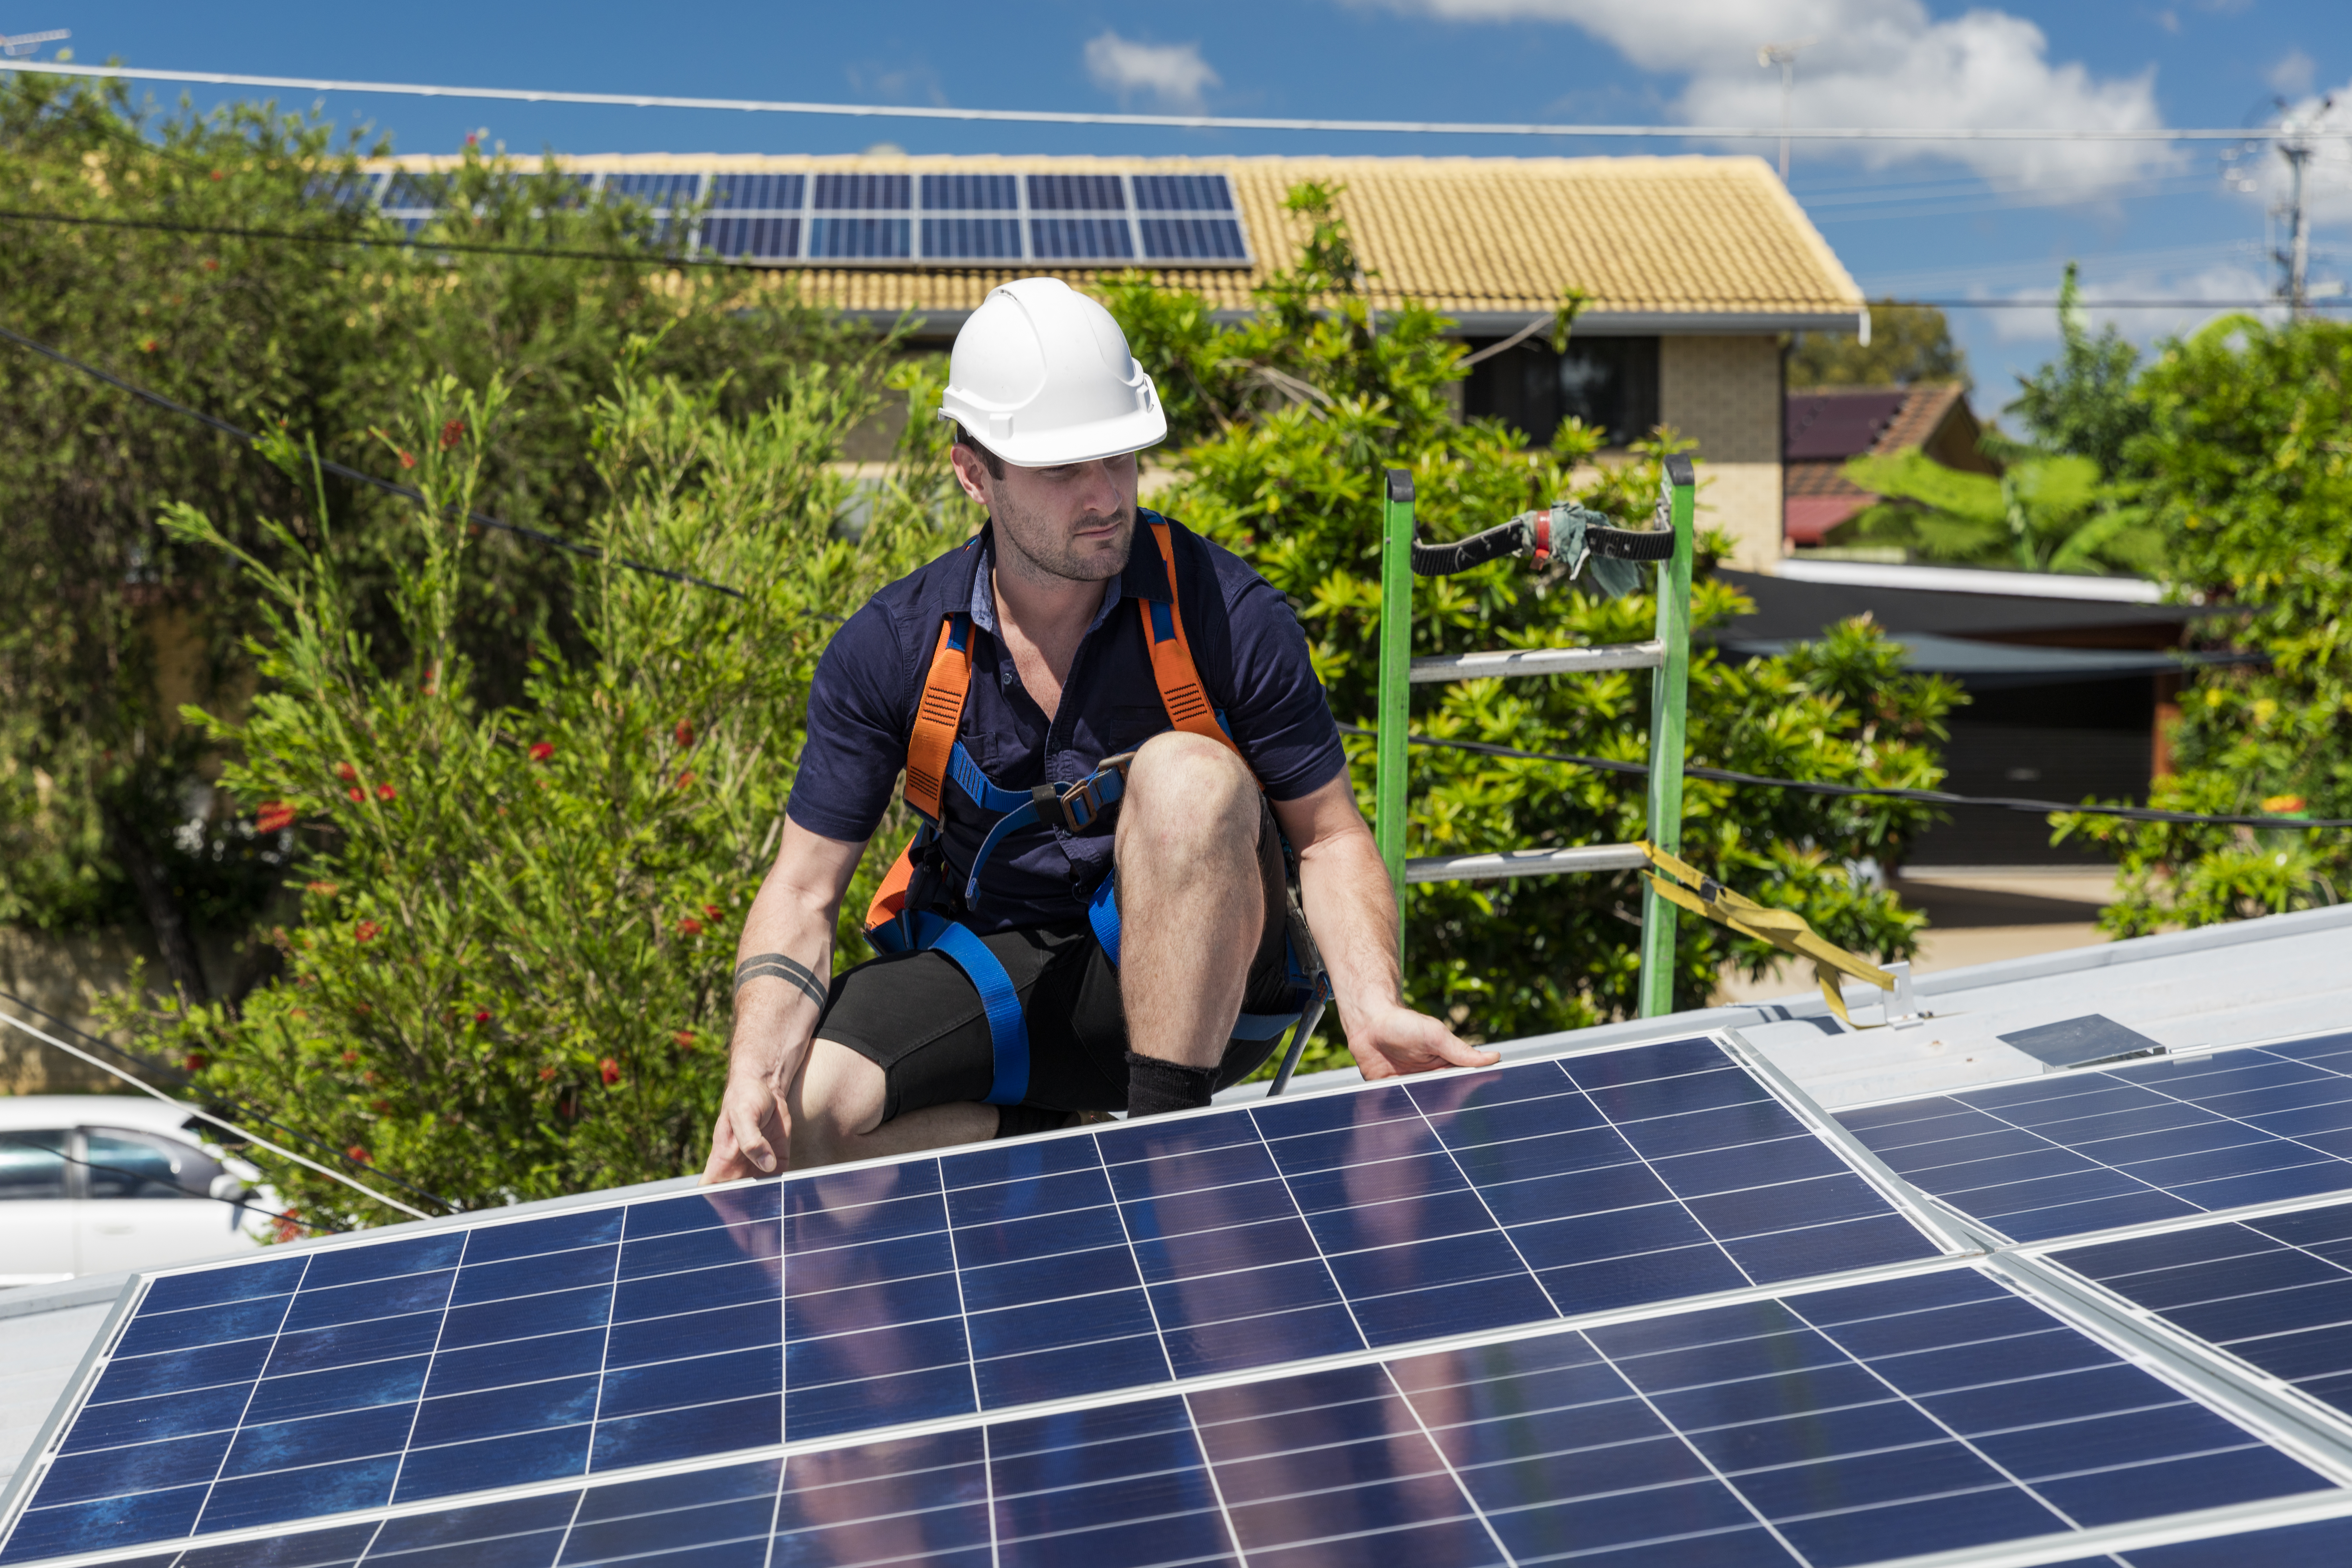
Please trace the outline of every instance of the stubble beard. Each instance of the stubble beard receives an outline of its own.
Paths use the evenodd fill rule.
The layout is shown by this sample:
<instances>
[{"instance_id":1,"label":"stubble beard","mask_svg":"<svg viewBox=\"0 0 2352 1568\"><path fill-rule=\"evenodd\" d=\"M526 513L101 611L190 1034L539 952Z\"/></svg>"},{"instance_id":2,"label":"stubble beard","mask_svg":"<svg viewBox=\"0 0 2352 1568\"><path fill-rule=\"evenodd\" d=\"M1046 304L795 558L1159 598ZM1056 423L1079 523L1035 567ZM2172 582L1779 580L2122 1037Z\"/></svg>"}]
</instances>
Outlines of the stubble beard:
<instances>
[{"instance_id":1,"label":"stubble beard","mask_svg":"<svg viewBox=\"0 0 2352 1568\"><path fill-rule=\"evenodd\" d=\"M1132 548L1137 512L1131 505L1121 510L1116 550L1105 553L1097 547L1082 555L1069 538L1074 529L1046 522L1004 505L1000 496L996 520L999 540L998 566L1036 582L1100 583L1118 575L1124 569ZM1082 521L1091 527L1107 520L1091 515Z\"/></svg>"}]
</instances>

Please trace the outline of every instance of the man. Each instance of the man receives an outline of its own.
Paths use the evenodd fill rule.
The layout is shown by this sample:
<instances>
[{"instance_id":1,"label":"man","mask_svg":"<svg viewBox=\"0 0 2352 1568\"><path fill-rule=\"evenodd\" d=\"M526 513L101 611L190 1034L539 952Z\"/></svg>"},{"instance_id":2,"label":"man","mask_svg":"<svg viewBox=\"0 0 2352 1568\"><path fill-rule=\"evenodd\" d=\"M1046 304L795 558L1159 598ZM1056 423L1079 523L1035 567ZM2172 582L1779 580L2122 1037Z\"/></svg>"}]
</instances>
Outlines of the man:
<instances>
[{"instance_id":1,"label":"man","mask_svg":"<svg viewBox=\"0 0 2352 1568\"><path fill-rule=\"evenodd\" d=\"M1137 507L1137 454L1166 435L1156 391L1106 310L1054 279L1027 279L994 289L959 333L940 416L956 420L955 474L991 521L976 539L877 594L836 635L820 662L782 847L743 927L730 1077L704 1180L714 1182L1044 1130L1091 1110L1146 1115L1199 1106L1266 1059L1274 1040L1252 1021L1297 1011L1301 977L1286 935L1285 838L1295 850L1306 920L1328 973L1348 1044L1367 1078L1496 1061L1401 1001L1393 895L1351 791L1336 728L1287 603L1238 558ZM932 824L910 853L903 911L878 931L890 952L826 984L840 900L904 770L908 797Z\"/></svg>"}]
</instances>

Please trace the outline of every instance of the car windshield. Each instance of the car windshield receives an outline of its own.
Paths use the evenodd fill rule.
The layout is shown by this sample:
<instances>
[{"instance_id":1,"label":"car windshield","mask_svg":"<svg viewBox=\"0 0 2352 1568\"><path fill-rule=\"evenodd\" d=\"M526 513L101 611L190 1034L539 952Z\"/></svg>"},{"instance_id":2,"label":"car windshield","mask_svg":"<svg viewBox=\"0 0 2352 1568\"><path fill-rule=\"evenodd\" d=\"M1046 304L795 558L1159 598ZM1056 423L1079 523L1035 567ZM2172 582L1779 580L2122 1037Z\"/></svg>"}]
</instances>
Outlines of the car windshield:
<instances>
[{"instance_id":1,"label":"car windshield","mask_svg":"<svg viewBox=\"0 0 2352 1568\"><path fill-rule=\"evenodd\" d=\"M207 1197L212 1179L222 1168L198 1149L167 1138L125 1130L85 1128L88 1191L94 1199Z\"/></svg>"},{"instance_id":2,"label":"car windshield","mask_svg":"<svg viewBox=\"0 0 2352 1568\"><path fill-rule=\"evenodd\" d=\"M64 1130L37 1130L30 1131L0 1131L0 1200L62 1199L67 1195L65 1147L68 1133Z\"/></svg>"}]
</instances>

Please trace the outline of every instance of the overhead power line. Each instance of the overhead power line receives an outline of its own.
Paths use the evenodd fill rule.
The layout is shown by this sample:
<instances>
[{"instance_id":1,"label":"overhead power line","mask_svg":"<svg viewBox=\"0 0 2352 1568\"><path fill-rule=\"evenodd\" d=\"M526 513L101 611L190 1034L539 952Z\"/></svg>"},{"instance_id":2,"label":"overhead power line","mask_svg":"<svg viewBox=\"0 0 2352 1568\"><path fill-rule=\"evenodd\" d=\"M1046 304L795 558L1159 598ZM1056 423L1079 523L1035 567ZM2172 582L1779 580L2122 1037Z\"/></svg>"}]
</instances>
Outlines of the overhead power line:
<instances>
[{"instance_id":1,"label":"overhead power line","mask_svg":"<svg viewBox=\"0 0 2352 1568\"><path fill-rule=\"evenodd\" d=\"M1814 141L1887 142L2242 142L2263 134L2242 128L1962 128L1805 127L1409 121L1150 114L855 104L471 87L2 60L0 69L71 77L601 107L651 108L856 118L1211 130L1244 130L1334 133L1607 138L1798 139ZM2315 138L2352 141L2352 127L2304 132Z\"/></svg>"}]
</instances>

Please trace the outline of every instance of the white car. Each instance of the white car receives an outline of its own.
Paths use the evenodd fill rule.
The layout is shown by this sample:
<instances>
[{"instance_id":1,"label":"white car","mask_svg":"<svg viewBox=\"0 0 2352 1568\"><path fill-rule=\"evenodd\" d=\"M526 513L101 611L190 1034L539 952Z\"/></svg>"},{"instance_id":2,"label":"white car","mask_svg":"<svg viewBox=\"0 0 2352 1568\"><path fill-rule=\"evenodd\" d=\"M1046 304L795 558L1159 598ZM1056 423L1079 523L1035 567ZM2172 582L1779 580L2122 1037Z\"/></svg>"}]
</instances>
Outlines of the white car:
<instances>
[{"instance_id":1,"label":"white car","mask_svg":"<svg viewBox=\"0 0 2352 1568\"><path fill-rule=\"evenodd\" d=\"M0 1096L0 1286L38 1283L92 1274L151 1268L236 1252L260 1245L276 1222L261 1210L279 1207L252 1166L203 1140L204 1124L178 1107L143 1097L120 1096Z\"/></svg>"}]
</instances>

